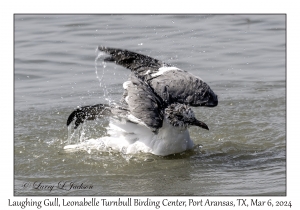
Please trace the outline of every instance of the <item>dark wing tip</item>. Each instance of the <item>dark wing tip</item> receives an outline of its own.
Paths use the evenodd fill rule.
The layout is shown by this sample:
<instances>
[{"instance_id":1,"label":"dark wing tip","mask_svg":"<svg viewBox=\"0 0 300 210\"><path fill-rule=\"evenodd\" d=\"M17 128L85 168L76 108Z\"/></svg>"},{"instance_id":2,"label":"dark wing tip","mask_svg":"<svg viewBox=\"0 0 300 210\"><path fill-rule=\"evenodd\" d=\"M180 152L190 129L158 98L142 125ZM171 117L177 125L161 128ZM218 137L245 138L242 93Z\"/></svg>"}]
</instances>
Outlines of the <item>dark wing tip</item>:
<instances>
[{"instance_id":1,"label":"dark wing tip","mask_svg":"<svg viewBox=\"0 0 300 210\"><path fill-rule=\"evenodd\" d=\"M106 109L110 106L103 104L95 104L97 105L90 106L86 106L78 108L72 112L69 116L67 120L67 126L69 126L75 119L75 125L74 129L76 129L82 122L83 124L85 120L94 120L98 118L99 116L108 115L111 113L110 109Z\"/></svg>"},{"instance_id":2,"label":"dark wing tip","mask_svg":"<svg viewBox=\"0 0 300 210\"><path fill-rule=\"evenodd\" d=\"M108 47L102 46L98 46L98 50L101 51L105 51L107 48Z\"/></svg>"},{"instance_id":3,"label":"dark wing tip","mask_svg":"<svg viewBox=\"0 0 300 210\"><path fill-rule=\"evenodd\" d=\"M67 120L67 126L69 126L75 119L74 129L76 129L80 124L84 122L85 116L80 116L79 113L80 115L80 110L78 109L74 111L70 114L70 115Z\"/></svg>"},{"instance_id":4,"label":"dark wing tip","mask_svg":"<svg viewBox=\"0 0 300 210\"><path fill-rule=\"evenodd\" d=\"M98 46L98 50L101 51L105 52L109 54L114 53L117 51L126 51L124 50L119 49L115 48L112 48L104 46Z\"/></svg>"},{"instance_id":5,"label":"dark wing tip","mask_svg":"<svg viewBox=\"0 0 300 210\"><path fill-rule=\"evenodd\" d=\"M72 112L69 116L67 120L67 126L69 126L74 119L77 112L77 110L76 110Z\"/></svg>"},{"instance_id":6,"label":"dark wing tip","mask_svg":"<svg viewBox=\"0 0 300 210\"><path fill-rule=\"evenodd\" d=\"M113 61L117 64L134 71L140 72L140 71L144 73L146 67L147 68L152 68L157 69L163 66L165 64L161 61L146 55L123 49L106 47L102 46L98 46L98 50L104 52L109 55L111 56L103 60L108 61Z\"/></svg>"}]
</instances>

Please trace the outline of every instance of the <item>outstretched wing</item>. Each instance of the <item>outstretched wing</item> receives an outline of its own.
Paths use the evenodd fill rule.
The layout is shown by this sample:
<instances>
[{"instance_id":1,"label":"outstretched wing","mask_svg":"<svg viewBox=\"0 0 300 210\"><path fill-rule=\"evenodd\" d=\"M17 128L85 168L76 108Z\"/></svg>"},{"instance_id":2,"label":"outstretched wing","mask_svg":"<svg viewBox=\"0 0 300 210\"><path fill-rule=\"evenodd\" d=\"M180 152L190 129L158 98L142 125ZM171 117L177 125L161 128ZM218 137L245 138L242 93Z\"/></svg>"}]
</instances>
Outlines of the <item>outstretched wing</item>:
<instances>
[{"instance_id":1,"label":"outstretched wing","mask_svg":"<svg viewBox=\"0 0 300 210\"><path fill-rule=\"evenodd\" d=\"M144 82L140 79L132 75L131 80L127 85L126 89L127 91L127 95L125 99L131 114L136 119L155 131L162 126L164 116L162 102L160 97L156 96L151 88Z\"/></svg>"},{"instance_id":2,"label":"outstretched wing","mask_svg":"<svg viewBox=\"0 0 300 210\"><path fill-rule=\"evenodd\" d=\"M140 54L126 50L104 47L98 47L98 49L110 55L111 56L103 60L114 62L131 70L135 76L139 78L149 85L156 96L162 98L165 105L172 103L180 103L187 104L191 106L203 106L212 107L217 106L218 102L217 96L203 80L185 71L164 63L163 62L145 55Z\"/></svg>"},{"instance_id":3,"label":"outstretched wing","mask_svg":"<svg viewBox=\"0 0 300 210\"><path fill-rule=\"evenodd\" d=\"M75 123L74 129L75 129L82 123L86 120L94 120L99 117L102 116L107 115L111 113L110 107L108 105L102 104L96 104L98 105L80 107L72 112L69 116L67 122L67 126L69 126L73 120Z\"/></svg>"},{"instance_id":4,"label":"outstretched wing","mask_svg":"<svg viewBox=\"0 0 300 210\"><path fill-rule=\"evenodd\" d=\"M111 48L100 46L98 48L99 51L103 51L111 56L104 59L105 61L114 62L119 65L120 65L133 71L136 75L136 76L140 77L146 73L150 69L151 73L155 73L159 70L158 69L164 66L171 66L168 64L166 64L159 60L153 58L149 56L144 55L126 50Z\"/></svg>"}]
</instances>

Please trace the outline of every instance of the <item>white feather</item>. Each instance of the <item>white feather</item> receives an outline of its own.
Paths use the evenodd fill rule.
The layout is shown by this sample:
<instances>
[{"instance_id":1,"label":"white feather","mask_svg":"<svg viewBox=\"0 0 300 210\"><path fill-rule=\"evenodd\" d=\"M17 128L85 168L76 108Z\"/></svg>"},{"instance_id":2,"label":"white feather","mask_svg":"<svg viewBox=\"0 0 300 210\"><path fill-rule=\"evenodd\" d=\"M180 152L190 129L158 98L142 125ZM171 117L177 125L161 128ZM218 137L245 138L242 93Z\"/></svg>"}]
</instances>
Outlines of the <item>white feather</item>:
<instances>
[{"instance_id":1,"label":"white feather","mask_svg":"<svg viewBox=\"0 0 300 210\"><path fill-rule=\"evenodd\" d=\"M157 70L159 71L150 75L153 77L158 76L163 74L168 71L179 70L181 70L179 68L175 67L162 67Z\"/></svg>"},{"instance_id":2,"label":"white feather","mask_svg":"<svg viewBox=\"0 0 300 210\"><path fill-rule=\"evenodd\" d=\"M63 148L67 150L94 149L101 149L110 148L117 152L120 152L124 154L136 154L140 152L146 153L150 153L163 156L171 154L179 153L187 150L193 148L194 144L190 137L189 133L187 129L183 127L175 127L169 124L166 119L163 122L163 126L159 130L157 134L153 133L150 129L140 124L136 124L128 122L111 119L109 124L108 131L109 136L107 136L97 139L91 139L80 143L75 145L68 145Z\"/></svg>"}]
</instances>

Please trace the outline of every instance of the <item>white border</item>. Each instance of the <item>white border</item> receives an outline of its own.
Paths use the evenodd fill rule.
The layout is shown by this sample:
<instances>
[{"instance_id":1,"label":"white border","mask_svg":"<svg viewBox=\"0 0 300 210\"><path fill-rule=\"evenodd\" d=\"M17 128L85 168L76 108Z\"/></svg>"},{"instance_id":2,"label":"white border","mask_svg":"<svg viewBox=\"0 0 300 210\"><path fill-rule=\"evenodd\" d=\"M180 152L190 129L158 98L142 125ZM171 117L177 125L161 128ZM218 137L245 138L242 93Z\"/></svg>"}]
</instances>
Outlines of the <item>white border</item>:
<instances>
[{"instance_id":1,"label":"white border","mask_svg":"<svg viewBox=\"0 0 300 210\"><path fill-rule=\"evenodd\" d=\"M294 1L273 1L269 0L261 1L256 0L246 1L235 0L231 1L214 0L208 1L165 1L151 0L142 2L137 0L133 1L119 1L115 0L111 1L61 1L56 0L48 1L19 1L21 0L12 1L4 0L1 5L1 44L2 48L1 59L1 68L2 72L1 79L1 114L2 118L1 123L1 139L2 143L1 162L1 177L0 206L7 210L8 203L8 199L22 200L22 197L13 197L13 110L13 34L13 14L18 13L198 13L263 13L287 13L287 102L287 197L270 197L274 200L291 200L293 205L292 209L299 209L299 196L296 197L297 193L299 172L299 159L297 146L300 141L299 135L297 131L299 126L298 120L299 114L299 92L300 88L299 79L299 57L298 53L299 49L299 19L298 4ZM208 197L211 199L224 200L237 199L232 197ZM43 198L35 197L37 199L43 200ZM108 199L114 199L114 197L108 197Z\"/></svg>"}]
</instances>

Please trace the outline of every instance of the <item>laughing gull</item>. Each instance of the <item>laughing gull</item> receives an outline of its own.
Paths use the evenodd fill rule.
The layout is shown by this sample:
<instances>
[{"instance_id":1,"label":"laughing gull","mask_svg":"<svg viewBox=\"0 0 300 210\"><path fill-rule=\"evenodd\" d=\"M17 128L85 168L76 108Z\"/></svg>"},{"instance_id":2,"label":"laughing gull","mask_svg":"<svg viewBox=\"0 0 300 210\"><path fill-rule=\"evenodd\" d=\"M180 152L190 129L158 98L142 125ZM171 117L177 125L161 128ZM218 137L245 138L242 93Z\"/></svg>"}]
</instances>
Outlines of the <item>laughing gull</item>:
<instances>
[{"instance_id":1,"label":"laughing gull","mask_svg":"<svg viewBox=\"0 0 300 210\"><path fill-rule=\"evenodd\" d=\"M75 120L75 129L86 120L93 120L100 117L109 116L115 120L120 120L115 125L130 133L138 133L140 129L143 136L132 138L143 143L150 148L150 152L157 155L167 155L182 152L192 148L194 144L189 135L188 127L193 126L197 126L208 130L208 126L203 122L196 119L191 106L201 106L212 107L217 106L218 102L217 96L203 80L185 71L148 56L125 50L105 47L98 47L98 50L104 52L110 56L103 60L113 62L131 70L131 74L130 79L123 83L124 93L120 103L111 105L99 104L79 108L72 112L67 121L67 127ZM123 121L126 120L127 125L125 127ZM136 126L128 126L129 123Z\"/></svg>"}]
</instances>

